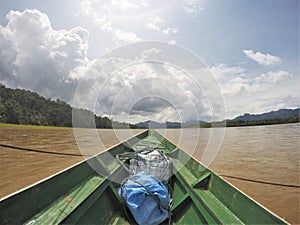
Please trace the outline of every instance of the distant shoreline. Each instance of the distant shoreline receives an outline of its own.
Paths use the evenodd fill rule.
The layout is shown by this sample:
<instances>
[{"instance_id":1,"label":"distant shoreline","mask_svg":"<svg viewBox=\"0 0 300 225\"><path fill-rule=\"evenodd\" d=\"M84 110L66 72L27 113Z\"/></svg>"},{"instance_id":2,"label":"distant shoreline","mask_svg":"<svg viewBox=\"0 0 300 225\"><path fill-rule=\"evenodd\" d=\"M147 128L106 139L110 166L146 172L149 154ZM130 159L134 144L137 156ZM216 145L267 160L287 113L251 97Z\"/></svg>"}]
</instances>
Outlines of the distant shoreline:
<instances>
[{"instance_id":1,"label":"distant shoreline","mask_svg":"<svg viewBox=\"0 0 300 225\"><path fill-rule=\"evenodd\" d=\"M77 129L95 129L91 127L74 127L56 126L51 126L39 125L21 124L14 124L4 123L0 123L0 129L3 128L15 128L32 129ZM98 129L103 129L107 130L116 129L128 129L126 128L121 128L115 127L117 128L95 128ZM145 129L143 128L129 128L132 129Z\"/></svg>"},{"instance_id":2,"label":"distant shoreline","mask_svg":"<svg viewBox=\"0 0 300 225\"><path fill-rule=\"evenodd\" d=\"M241 124L237 125L235 124L227 123L226 126L221 126L216 123L213 127L211 123L209 123L198 126L181 127L163 128L152 128L155 129L180 129L199 128L208 128L235 127L239 127L258 126L265 126L274 125L293 124L300 123L299 121L294 121L296 122L280 123L271 123L273 124L258 123L254 125L255 124ZM76 128L72 127L52 126L46 126L32 125L16 124L0 123L0 129L3 128L12 128L31 129L94 129L92 128ZM106 130L115 129L113 128L95 128L98 129L108 129ZM147 128L129 128L132 129L149 129ZM123 128L115 128L118 129L125 129Z\"/></svg>"},{"instance_id":3,"label":"distant shoreline","mask_svg":"<svg viewBox=\"0 0 300 225\"><path fill-rule=\"evenodd\" d=\"M21 124L14 124L4 123L0 123L0 129L3 128L16 128L33 129L73 129L73 127L54 126L43 126L37 125Z\"/></svg>"},{"instance_id":4,"label":"distant shoreline","mask_svg":"<svg viewBox=\"0 0 300 225\"><path fill-rule=\"evenodd\" d=\"M286 124L299 123L299 117L294 117L296 118L287 118L285 122L281 119L276 121L272 120L268 120L264 121L265 120L251 121L244 121L228 122L224 125L225 122L221 122L209 123L201 125L200 124L200 128L222 127L236 127L253 126L262 126L275 125Z\"/></svg>"}]
</instances>

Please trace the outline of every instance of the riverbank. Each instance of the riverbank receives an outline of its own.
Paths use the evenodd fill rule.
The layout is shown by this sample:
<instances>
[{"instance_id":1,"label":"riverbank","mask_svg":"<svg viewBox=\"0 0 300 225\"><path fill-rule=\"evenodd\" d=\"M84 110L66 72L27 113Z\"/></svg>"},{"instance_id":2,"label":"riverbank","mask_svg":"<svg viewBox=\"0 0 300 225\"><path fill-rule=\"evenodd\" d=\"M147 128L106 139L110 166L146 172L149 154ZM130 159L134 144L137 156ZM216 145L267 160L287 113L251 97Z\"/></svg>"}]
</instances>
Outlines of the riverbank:
<instances>
[{"instance_id":1,"label":"riverbank","mask_svg":"<svg viewBox=\"0 0 300 225\"><path fill-rule=\"evenodd\" d=\"M3 123L0 123L0 129L3 128L8 128L25 129L68 129L70 130L74 128L71 127L63 127L51 126L47 126L31 125L14 124Z\"/></svg>"},{"instance_id":2,"label":"riverbank","mask_svg":"<svg viewBox=\"0 0 300 225\"><path fill-rule=\"evenodd\" d=\"M166 128L169 129L181 129L200 128L204 128L225 127L237 127L258 126L263 126L280 125L287 124L300 123L299 118L299 116L297 120L291 121L291 120L287 122L283 123L272 123L261 121L253 121L233 122L235 123L230 122L226 123L224 122L208 123L195 126L178 127ZM78 128L58 126L48 126L32 125L12 124L4 123L0 123L0 129L3 128L13 128L34 129L70 129L68 130L77 129L92 129L90 128ZM123 128L106 128L104 129L110 130L118 129L122 129L127 130ZM147 129L145 128L130 128L133 129ZM165 128L153 128L156 129L167 129ZM104 128L95 128L98 129L102 129Z\"/></svg>"},{"instance_id":3,"label":"riverbank","mask_svg":"<svg viewBox=\"0 0 300 225\"><path fill-rule=\"evenodd\" d=\"M249 121L236 121L222 122L208 123L200 125L200 128L222 127L236 127L255 126L262 126L275 125L286 124L299 123L299 117L290 117L292 118L280 119L265 120Z\"/></svg>"}]
</instances>

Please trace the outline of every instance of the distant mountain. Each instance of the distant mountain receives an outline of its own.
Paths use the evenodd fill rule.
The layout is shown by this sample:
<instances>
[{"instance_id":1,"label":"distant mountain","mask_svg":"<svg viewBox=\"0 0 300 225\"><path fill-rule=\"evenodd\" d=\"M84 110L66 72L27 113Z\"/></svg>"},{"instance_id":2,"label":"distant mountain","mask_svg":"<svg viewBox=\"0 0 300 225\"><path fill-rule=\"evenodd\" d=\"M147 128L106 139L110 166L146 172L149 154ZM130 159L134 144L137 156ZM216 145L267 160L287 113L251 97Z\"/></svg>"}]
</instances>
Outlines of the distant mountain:
<instances>
[{"instance_id":1,"label":"distant mountain","mask_svg":"<svg viewBox=\"0 0 300 225\"><path fill-rule=\"evenodd\" d=\"M137 126L139 128L143 128L147 129L152 128L179 128L181 127L181 123L177 122L171 122L161 123L149 120L148 121L142 122L140 122L134 125Z\"/></svg>"},{"instance_id":2,"label":"distant mountain","mask_svg":"<svg viewBox=\"0 0 300 225\"><path fill-rule=\"evenodd\" d=\"M153 126L156 127L161 127L161 123L158 123L154 121L148 120L149 121L140 122L134 125L140 128L148 128Z\"/></svg>"},{"instance_id":3,"label":"distant mountain","mask_svg":"<svg viewBox=\"0 0 300 225\"><path fill-rule=\"evenodd\" d=\"M150 120L144 122L140 122L134 125L140 128L174 128L189 127L202 125L208 123L204 121L199 121L195 120L187 121L181 124L182 123L176 122L169 122L161 123Z\"/></svg>"},{"instance_id":4,"label":"distant mountain","mask_svg":"<svg viewBox=\"0 0 300 225\"><path fill-rule=\"evenodd\" d=\"M291 117L299 116L299 108L295 109L281 109L277 111L273 111L265 113L259 114L251 114L247 113L241 116L239 116L235 118L232 120L228 120L229 122L244 121L255 121L264 120L281 119Z\"/></svg>"},{"instance_id":5,"label":"distant mountain","mask_svg":"<svg viewBox=\"0 0 300 225\"><path fill-rule=\"evenodd\" d=\"M191 121L187 121L183 123L182 124L183 127L187 127L191 126L200 125L206 124L207 122L201 120L197 121L199 120L189 120Z\"/></svg>"},{"instance_id":6,"label":"distant mountain","mask_svg":"<svg viewBox=\"0 0 300 225\"><path fill-rule=\"evenodd\" d=\"M177 122L166 122L167 129L168 128L180 128L181 127L181 123Z\"/></svg>"},{"instance_id":7,"label":"distant mountain","mask_svg":"<svg viewBox=\"0 0 300 225\"><path fill-rule=\"evenodd\" d=\"M149 120L144 122L142 122L135 124L135 127L148 129L149 128L164 128L197 127L212 127L212 123L214 127L220 126L222 127L226 125L227 127L234 126L247 126L264 125L279 124L299 122L299 117L300 113L299 108L295 109L281 109L277 111L273 111L265 113L259 114L252 114L246 113L231 120L222 121L209 123L202 121L193 120L182 123L176 122L171 122L161 123Z\"/></svg>"}]
</instances>

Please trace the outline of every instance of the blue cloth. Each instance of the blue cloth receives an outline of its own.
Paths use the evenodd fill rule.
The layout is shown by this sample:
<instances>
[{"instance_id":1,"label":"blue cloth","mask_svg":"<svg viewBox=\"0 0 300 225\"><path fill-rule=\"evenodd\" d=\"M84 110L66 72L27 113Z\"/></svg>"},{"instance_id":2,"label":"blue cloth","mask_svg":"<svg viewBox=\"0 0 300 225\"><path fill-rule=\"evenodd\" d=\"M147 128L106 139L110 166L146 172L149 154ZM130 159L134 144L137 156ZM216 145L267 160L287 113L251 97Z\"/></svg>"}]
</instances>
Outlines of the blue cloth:
<instances>
[{"instance_id":1,"label":"blue cloth","mask_svg":"<svg viewBox=\"0 0 300 225\"><path fill-rule=\"evenodd\" d=\"M169 211L170 199L166 188L159 179L154 176L149 175L143 171L131 176L123 185L119 190L119 194L124 196L120 196L125 200L127 206L138 224L143 225L152 225L159 224L169 217ZM155 198L145 189L146 186L149 191L151 191ZM139 184L137 183L142 183L145 187Z\"/></svg>"}]
</instances>

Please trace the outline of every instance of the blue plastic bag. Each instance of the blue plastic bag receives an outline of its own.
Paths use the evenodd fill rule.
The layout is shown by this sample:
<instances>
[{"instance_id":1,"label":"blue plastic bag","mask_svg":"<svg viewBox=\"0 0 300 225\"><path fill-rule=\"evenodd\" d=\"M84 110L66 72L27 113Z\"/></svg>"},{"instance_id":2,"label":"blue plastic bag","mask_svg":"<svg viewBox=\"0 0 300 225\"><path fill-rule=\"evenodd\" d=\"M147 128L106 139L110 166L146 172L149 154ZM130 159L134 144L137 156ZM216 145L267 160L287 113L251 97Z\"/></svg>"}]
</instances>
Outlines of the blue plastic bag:
<instances>
[{"instance_id":1,"label":"blue plastic bag","mask_svg":"<svg viewBox=\"0 0 300 225\"><path fill-rule=\"evenodd\" d=\"M143 225L152 225L159 224L170 217L169 213L170 199L167 188L165 187L159 179L154 176L149 175L143 171L131 176L124 181L119 190L119 194L124 200L128 208L132 214L138 224Z\"/></svg>"}]
</instances>

